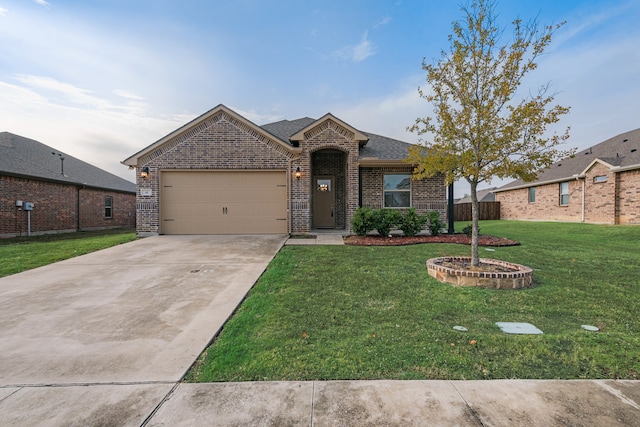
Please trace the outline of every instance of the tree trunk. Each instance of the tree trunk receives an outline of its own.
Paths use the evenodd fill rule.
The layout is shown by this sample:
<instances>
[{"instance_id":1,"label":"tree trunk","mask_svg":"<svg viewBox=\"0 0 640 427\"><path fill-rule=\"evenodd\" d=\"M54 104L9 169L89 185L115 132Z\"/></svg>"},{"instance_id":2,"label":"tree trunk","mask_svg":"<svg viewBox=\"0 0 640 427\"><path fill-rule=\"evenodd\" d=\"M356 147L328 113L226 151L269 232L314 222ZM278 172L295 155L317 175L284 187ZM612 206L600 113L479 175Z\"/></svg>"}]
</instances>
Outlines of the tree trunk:
<instances>
[{"instance_id":1,"label":"tree trunk","mask_svg":"<svg viewBox=\"0 0 640 427\"><path fill-rule=\"evenodd\" d=\"M471 262L473 266L478 266L479 264L478 244L479 228L478 202L477 197L477 182L470 182L471 188L472 217L472 227L471 250Z\"/></svg>"}]
</instances>

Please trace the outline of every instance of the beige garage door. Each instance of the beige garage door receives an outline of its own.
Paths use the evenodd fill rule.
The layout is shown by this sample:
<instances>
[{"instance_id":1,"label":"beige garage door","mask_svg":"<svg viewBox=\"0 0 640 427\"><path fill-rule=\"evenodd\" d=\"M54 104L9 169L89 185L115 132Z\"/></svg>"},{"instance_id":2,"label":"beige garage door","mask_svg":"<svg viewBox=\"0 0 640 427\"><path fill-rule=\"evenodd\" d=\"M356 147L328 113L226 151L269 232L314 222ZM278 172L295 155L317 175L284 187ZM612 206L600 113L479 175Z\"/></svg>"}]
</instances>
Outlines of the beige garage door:
<instances>
[{"instance_id":1,"label":"beige garage door","mask_svg":"<svg viewBox=\"0 0 640 427\"><path fill-rule=\"evenodd\" d=\"M286 171L161 171L160 211L161 233L166 234L287 234L287 204Z\"/></svg>"}]
</instances>

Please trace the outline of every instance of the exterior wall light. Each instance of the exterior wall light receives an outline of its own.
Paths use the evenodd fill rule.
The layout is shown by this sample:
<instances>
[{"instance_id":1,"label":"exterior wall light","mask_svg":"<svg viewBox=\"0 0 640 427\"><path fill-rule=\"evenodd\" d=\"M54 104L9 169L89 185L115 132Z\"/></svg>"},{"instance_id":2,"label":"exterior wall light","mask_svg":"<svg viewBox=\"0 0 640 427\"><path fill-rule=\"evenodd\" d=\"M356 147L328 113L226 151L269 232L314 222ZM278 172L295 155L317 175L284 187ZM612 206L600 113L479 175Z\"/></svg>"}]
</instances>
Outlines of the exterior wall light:
<instances>
[{"instance_id":1,"label":"exterior wall light","mask_svg":"<svg viewBox=\"0 0 640 427\"><path fill-rule=\"evenodd\" d=\"M142 167L140 176L145 179L149 177L149 167L145 167L147 166L143 167Z\"/></svg>"},{"instance_id":2,"label":"exterior wall light","mask_svg":"<svg viewBox=\"0 0 640 427\"><path fill-rule=\"evenodd\" d=\"M300 169L300 167L297 167L296 171L295 171L294 175L296 179L300 179L302 175L302 173Z\"/></svg>"}]
</instances>

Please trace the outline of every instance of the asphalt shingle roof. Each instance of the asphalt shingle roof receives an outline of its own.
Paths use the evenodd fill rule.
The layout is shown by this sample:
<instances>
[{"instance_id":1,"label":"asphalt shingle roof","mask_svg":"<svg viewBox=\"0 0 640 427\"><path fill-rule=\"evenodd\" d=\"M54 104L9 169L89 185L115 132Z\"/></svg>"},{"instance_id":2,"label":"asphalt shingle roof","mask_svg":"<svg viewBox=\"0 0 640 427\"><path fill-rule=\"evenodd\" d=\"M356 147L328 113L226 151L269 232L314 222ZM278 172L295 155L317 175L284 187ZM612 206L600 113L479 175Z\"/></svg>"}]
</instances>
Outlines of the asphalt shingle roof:
<instances>
[{"instance_id":1,"label":"asphalt shingle roof","mask_svg":"<svg viewBox=\"0 0 640 427\"><path fill-rule=\"evenodd\" d=\"M0 132L0 173L11 175L59 182L125 192L135 193L136 187L134 183L119 177L106 171L76 158L66 153L61 153L55 149L37 141L7 132ZM64 157L64 174L62 174L62 163L58 152Z\"/></svg>"},{"instance_id":2,"label":"asphalt shingle roof","mask_svg":"<svg viewBox=\"0 0 640 427\"><path fill-rule=\"evenodd\" d=\"M360 159L367 158L377 158L381 160L401 160L406 158L408 154L408 150L411 144L394 139L366 132L362 132L370 138L366 145L360 149L359 156ZM279 138L283 141L289 143L289 138L301 130L315 122L316 119L306 117L290 121L284 120L260 126L264 130Z\"/></svg>"},{"instance_id":3,"label":"asphalt shingle roof","mask_svg":"<svg viewBox=\"0 0 640 427\"><path fill-rule=\"evenodd\" d=\"M477 191L477 198L478 202L495 202L495 194L492 192L498 187L493 187ZM472 203L471 196L467 196L455 202L460 204L463 203Z\"/></svg>"},{"instance_id":4,"label":"asphalt shingle roof","mask_svg":"<svg viewBox=\"0 0 640 427\"><path fill-rule=\"evenodd\" d=\"M625 167L632 167L636 165L640 168L640 128L623 133L591 147L576 153L573 157L569 157L561 160L555 163L548 168L538 173L538 177L535 181L526 183L520 179L509 183L499 188L498 191L507 190L511 188L525 186L534 186L539 183L573 178L575 175L580 174L596 159L603 161L612 166Z\"/></svg>"}]
</instances>

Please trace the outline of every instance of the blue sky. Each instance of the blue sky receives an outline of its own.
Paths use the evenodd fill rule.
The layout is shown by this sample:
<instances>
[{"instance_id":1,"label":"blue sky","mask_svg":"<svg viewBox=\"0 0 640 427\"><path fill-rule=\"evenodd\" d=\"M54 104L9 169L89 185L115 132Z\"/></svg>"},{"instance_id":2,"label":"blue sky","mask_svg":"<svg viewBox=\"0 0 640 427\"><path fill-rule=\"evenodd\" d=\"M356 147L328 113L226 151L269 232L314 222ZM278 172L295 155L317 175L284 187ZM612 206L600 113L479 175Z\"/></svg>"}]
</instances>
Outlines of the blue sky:
<instances>
[{"instance_id":1,"label":"blue sky","mask_svg":"<svg viewBox=\"0 0 640 427\"><path fill-rule=\"evenodd\" d=\"M419 137L406 131L416 118L431 114L431 106L417 94L418 86L425 87L425 74L421 68L423 57L429 62L439 59L440 51L447 48L452 22L462 17L459 0L356 0L352 1L164 0L0 0L0 130L32 138L132 181L135 175L119 162L221 102L258 124L307 116L318 118L329 111L360 130L416 143ZM536 17L541 25L566 21L532 75L528 75L523 94L549 81L558 103L572 108L561 124L572 128L568 146L584 148L640 126L640 7L638 0L498 0L497 7L500 24L508 25L516 16L525 20ZM469 186L457 185L460 196Z\"/></svg>"}]
</instances>

